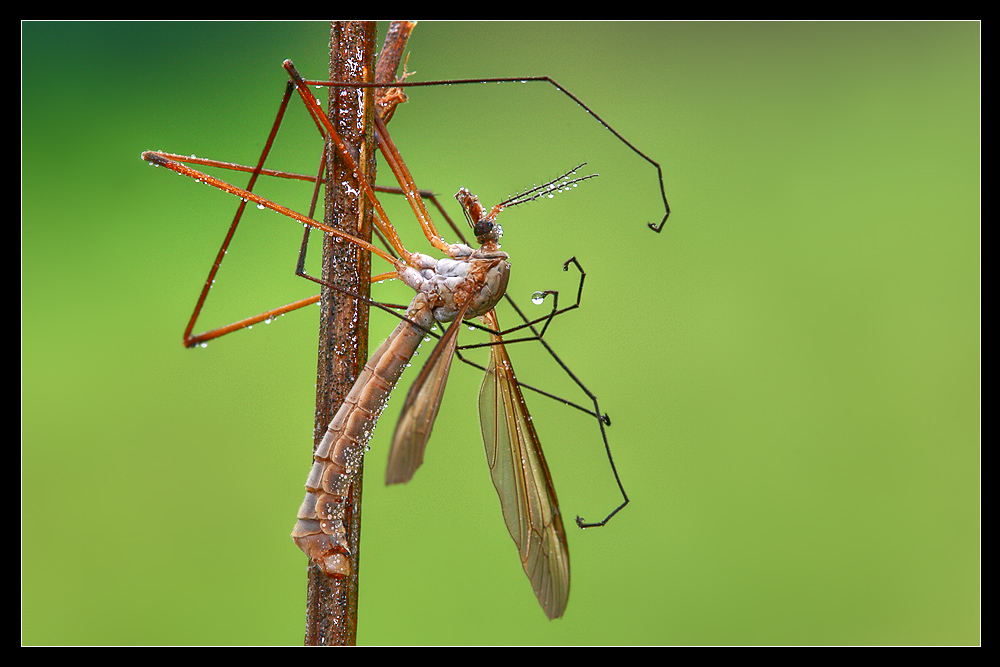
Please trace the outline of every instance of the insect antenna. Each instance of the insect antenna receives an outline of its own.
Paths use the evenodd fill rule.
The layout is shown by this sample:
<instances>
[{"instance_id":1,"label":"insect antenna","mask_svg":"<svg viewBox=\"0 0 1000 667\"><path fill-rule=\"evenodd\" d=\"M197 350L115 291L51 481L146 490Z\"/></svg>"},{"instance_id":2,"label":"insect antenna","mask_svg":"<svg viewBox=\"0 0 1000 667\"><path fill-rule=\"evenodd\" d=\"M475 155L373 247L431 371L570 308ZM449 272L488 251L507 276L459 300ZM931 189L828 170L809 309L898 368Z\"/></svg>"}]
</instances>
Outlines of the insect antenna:
<instances>
[{"instance_id":1,"label":"insect antenna","mask_svg":"<svg viewBox=\"0 0 1000 667\"><path fill-rule=\"evenodd\" d=\"M566 191L576 186L580 182L596 177L598 173L579 177L574 177L577 171L587 164L582 162L581 164L549 182L531 188L512 196L491 208L490 217L492 219L503 210L510 207L543 198L550 198L559 192Z\"/></svg>"}]
</instances>

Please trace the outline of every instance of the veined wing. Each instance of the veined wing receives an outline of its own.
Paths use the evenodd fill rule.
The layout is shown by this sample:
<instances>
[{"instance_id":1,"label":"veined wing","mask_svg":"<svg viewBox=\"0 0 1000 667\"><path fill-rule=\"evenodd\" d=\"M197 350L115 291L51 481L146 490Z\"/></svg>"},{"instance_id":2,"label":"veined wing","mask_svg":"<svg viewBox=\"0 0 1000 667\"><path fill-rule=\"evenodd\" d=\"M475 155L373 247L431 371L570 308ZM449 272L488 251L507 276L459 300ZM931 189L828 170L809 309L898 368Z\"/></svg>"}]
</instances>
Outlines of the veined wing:
<instances>
[{"instance_id":1,"label":"veined wing","mask_svg":"<svg viewBox=\"0 0 1000 667\"><path fill-rule=\"evenodd\" d=\"M480 393L480 418L484 441L492 478L500 499L503 515L508 529L518 548L522 564L543 609L550 619L562 616L568 600L570 578L567 540L552 480L525 402L506 351L502 344L493 344L490 363ZM491 311L486 317L491 328L498 329L495 313ZM494 343L500 343L500 336L490 335Z\"/></svg>"},{"instance_id":2,"label":"veined wing","mask_svg":"<svg viewBox=\"0 0 1000 667\"><path fill-rule=\"evenodd\" d=\"M436 345L420 373L411 386L403 406L395 432L389 455L386 477L387 484L408 482L422 462L425 448L440 406L454 353L461 324L468 307L467 302L462 307L442 337Z\"/></svg>"}]
</instances>

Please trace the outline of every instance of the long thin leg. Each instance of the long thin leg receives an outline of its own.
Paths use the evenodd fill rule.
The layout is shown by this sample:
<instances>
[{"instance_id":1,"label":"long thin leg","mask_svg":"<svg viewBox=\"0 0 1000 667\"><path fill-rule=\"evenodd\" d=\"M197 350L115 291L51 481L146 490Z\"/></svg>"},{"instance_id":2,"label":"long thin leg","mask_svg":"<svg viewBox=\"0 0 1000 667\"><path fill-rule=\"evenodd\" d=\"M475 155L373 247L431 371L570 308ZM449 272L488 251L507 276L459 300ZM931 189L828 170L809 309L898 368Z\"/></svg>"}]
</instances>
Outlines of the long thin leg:
<instances>
[{"instance_id":1,"label":"long thin leg","mask_svg":"<svg viewBox=\"0 0 1000 667\"><path fill-rule=\"evenodd\" d=\"M452 254L452 249L436 232L412 178L391 142L388 133L380 116L376 113L375 120L378 145L418 218L427 240L437 249L447 254ZM357 169L349 148L343 144L327 118L321 111L321 107L290 60L285 60L284 67L288 72L307 109L323 133L336 147L350 169ZM410 264L410 255L403 246L375 194L365 183L360 185L365 196L369 198L376 212L376 226L386 237L396 252Z\"/></svg>"},{"instance_id":2,"label":"long thin leg","mask_svg":"<svg viewBox=\"0 0 1000 667\"><path fill-rule=\"evenodd\" d=\"M319 131L338 147L344 158L352 165L353 159L322 112L320 106L290 62L286 61L285 66L292 78L288 85L270 134L257 166L253 168L211 160L161 153L160 157L178 162L216 166L239 171L251 171L251 180L246 190L250 191L257 177L261 174L293 179L314 181L316 185L308 217L312 218L323 168L325 161L321 162L320 174L315 177L263 169L263 164L272 145L290 96L292 85L297 88ZM434 245L447 253L450 249L435 228L420 195L425 194L417 190L414 181L380 118L376 117L377 135L379 146L408 199L429 241ZM314 298L304 299L198 336L191 336L190 332L204 302L205 298L245 207L245 198L239 206L229 233L221 248L185 334L185 345L192 346L218 336L268 319L276 314L282 314L315 302ZM390 254L403 253L404 259L408 257L386 216L382 211L378 217L383 224L377 227L378 234L387 244ZM296 273L311 280L316 280L304 272L304 254L310 225L306 225ZM514 327L510 332L545 320L541 336L554 315L560 313L554 305L553 312L542 318ZM464 244L464 237L437 200L433 199L433 203L444 215L448 223ZM573 99L617 136L621 137L593 112L553 81L546 79ZM372 191L367 193L381 212L381 208ZM372 281L391 277L392 274L379 274ZM471 83L471 80L463 80L459 83ZM568 309L578 307L579 293L577 303ZM419 82L424 86L429 82Z\"/></svg>"},{"instance_id":3,"label":"long thin leg","mask_svg":"<svg viewBox=\"0 0 1000 667\"><path fill-rule=\"evenodd\" d=\"M308 216L311 220L315 209L319 185L322 177L322 165L320 175L313 177L281 171L264 169L264 164L272 148L294 88L294 81L288 81L285 91L260 157L255 167L251 167L208 159L157 152L144 153L143 157L154 164L167 167L230 192L239 190L233 186L225 187L223 182L190 169L174 168L171 164L179 165L183 163L219 167L231 170L251 173L245 192L251 192L259 176L264 175L301 180L311 180L316 183ZM234 237L247 203L251 199L267 207L266 200L241 197L240 203L207 277L183 336L185 346L192 347L206 344L210 340L260 322L266 322L278 316L318 302L319 296L309 297L197 335L192 335L193 330L231 242ZM268 207L281 212L276 204Z\"/></svg>"},{"instance_id":4,"label":"long thin leg","mask_svg":"<svg viewBox=\"0 0 1000 667\"><path fill-rule=\"evenodd\" d=\"M655 168L658 180L660 193L665 213L659 223L648 222L648 227L657 233L661 232L670 214L670 207L666 196L662 169L659 163L655 161L643 152L616 130L581 100L549 76L531 76L529 77L508 77L404 82L404 80L393 85L398 88L491 83L525 83L540 82L547 83L566 96L600 124L635 154ZM318 80L306 80L306 84L312 86L344 86L365 87L368 85Z\"/></svg>"},{"instance_id":5,"label":"long thin leg","mask_svg":"<svg viewBox=\"0 0 1000 667\"><path fill-rule=\"evenodd\" d=\"M586 528L603 526L614 516L630 502L625 490L612 455L605 427L610 425L610 419L606 414L602 415L597 398L570 369L555 352L546 340L540 336L536 339L548 352L555 361L591 401L594 407L593 412L584 410L592 415L596 416L608 461L623 499L621 503L602 520L595 522L587 522L580 516L575 517L579 528ZM508 301L525 323L529 320L513 301ZM529 324L529 328L537 333L535 327Z\"/></svg>"},{"instance_id":6,"label":"long thin leg","mask_svg":"<svg viewBox=\"0 0 1000 667\"><path fill-rule=\"evenodd\" d=\"M311 116L324 135L338 150L338 157L342 159L348 170L356 173L360 173L351 151L343 142L322 110L321 106L301 78L291 61L285 60L284 66ZM375 225L390 243L397 254L408 264L416 266L412 258L412 253L406 250L390 222L373 190L367 183L360 181L358 184L364 196L369 199L376 214ZM406 191L405 185L400 184Z\"/></svg>"},{"instance_id":7,"label":"long thin leg","mask_svg":"<svg viewBox=\"0 0 1000 667\"><path fill-rule=\"evenodd\" d=\"M196 335L191 333L218 272L244 212L247 201L242 199L210 272L185 332L184 342L187 347L204 346L207 342L241 329L272 320L277 317L318 302L320 295L314 295ZM177 163L203 165L252 174L249 191L259 175L316 183L307 217L313 217L318 198L318 192L325 163L322 158L319 174L315 176L261 168L273 142L274 134L273 129L261 158L256 167L198 157L158 152L159 157ZM311 226L306 225L295 274L319 284L339 289L305 272L305 252ZM435 194L429 191L419 190L418 194L433 203L457 234L462 234L448 216ZM351 293L352 297L361 299L396 316L402 317L390 309L406 310L404 305L380 303ZM374 191L392 194L402 194L402 189L397 187L375 186ZM395 278L395 271L372 276L372 282ZM391 246L382 236L383 245L388 255L395 257Z\"/></svg>"},{"instance_id":8,"label":"long thin leg","mask_svg":"<svg viewBox=\"0 0 1000 667\"><path fill-rule=\"evenodd\" d=\"M143 158L155 165L162 166L240 197L241 202L211 269L184 335L184 344L189 347L202 345L215 338L317 302L318 296L309 297L195 336L191 333L244 212L247 202L251 201L304 223L305 229L296 273L321 285L331 286L327 282L308 275L304 270L305 252L309 228L315 228L345 238L398 266L398 256L408 261L411 254L405 249L372 189L362 182L363 189L376 208L379 234L391 249L385 253L368 243L327 227L312 219L325 164L323 158L317 177L312 177L273 170L265 170L264 165L284 116L292 91L297 89L319 130L338 150L340 155L352 170L358 171L353 157L323 113L318 102L308 89L301 85L302 80L290 62L286 61L286 69L291 76L263 150L256 166L252 169L241 165L153 151L144 153ZM316 182L308 217L252 193L252 188L261 174ZM386 156L396 155L393 170L414 210L423 209L424 215L420 218L423 229L434 229L412 178L388 137L388 132L378 115L380 144ZM183 163L190 163L252 172L248 186L242 189L191 168ZM440 248L449 249L435 232L427 237ZM389 311L391 307L365 298L368 303ZM373 281L389 277L394 274L379 274ZM387 140L391 148L385 149Z\"/></svg>"},{"instance_id":9,"label":"long thin leg","mask_svg":"<svg viewBox=\"0 0 1000 667\"><path fill-rule=\"evenodd\" d=\"M504 339L503 344L508 345L536 341L541 341L548 326L554 318L580 306L585 273L576 258L571 258L564 263L564 270L567 270L570 264L575 265L581 274L575 303L562 309L558 308L558 291L550 290L536 293L536 297L545 298L551 295L553 299L552 308L546 316L528 321L512 298L507 297L508 301L525 322L498 332L469 321L469 327L476 328L495 336L504 336L530 327L536 335L510 339ZM563 404L577 409L591 416L603 421L606 425L610 425L610 418L606 415L559 396L520 381L519 384L524 388L547 397ZM490 347L498 343L491 342L462 345L456 351L456 356L463 362L482 371L486 370L484 366L465 357L461 352L474 349ZM533 326L543 322L544 326L539 331Z\"/></svg>"},{"instance_id":10,"label":"long thin leg","mask_svg":"<svg viewBox=\"0 0 1000 667\"><path fill-rule=\"evenodd\" d=\"M327 226L315 220L245 189L237 187L219 179L193 169L170 159L158 152L152 151L142 153L142 158L157 166L161 166L209 185L245 200L252 201L258 204L299 222L329 234L342 238L359 246L364 249L377 255L394 265L398 262L393 256L368 242Z\"/></svg>"},{"instance_id":11,"label":"long thin leg","mask_svg":"<svg viewBox=\"0 0 1000 667\"><path fill-rule=\"evenodd\" d=\"M309 227L337 236L355 244L381 257L395 266L399 266L402 260L395 258L387 252L365 241L325 225L254 193L235 186L171 160L156 152L145 152L143 158L158 166L162 166L229 193L268 208L300 222ZM209 340L278 315L315 303L319 297L314 296L293 303L204 334L195 339L191 345L197 345ZM403 307L384 304L367 298L363 298L369 304L381 308L402 319L406 319L391 309ZM357 294L334 286L317 278L305 275L310 280L338 290L356 298L362 298ZM382 278L390 274L382 274Z\"/></svg>"},{"instance_id":12,"label":"long thin leg","mask_svg":"<svg viewBox=\"0 0 1000 667\"><path fill-rule=\"evenodd\" d=\"M580 271L580 276L575 303L569 306L559 309L558 304L559 292L555 290L547 290L536 292L532 295L532 302L539 304L549 296L553 297L553 303L550 312L546 315L509 328L502 331L492 331L488 328L478 325L471 325L475 328L494 334L504 336L538 324L545 323L536 335L520 339L507 339L506 343L511 343L536 340L542 337L553 319L557 316L579 307L582 299L583 286L586 274L575 257L571 257L563 264L563 271L567 270L572 263ZM485 343L462 346L458 349L470 349L489 345L493 343ZM507 301L514 304L513 298L505 295Z\"/></svg>"},{"instance_id":13,"label":"long thin leg","mask_svg":"<svg viewBox=\"0 0 1000 667\"><path fill-rule=\"evenodd\" d=\"M488 332L501 335L527 328L533 332L534 336L505 340L504 344L512 344L522 342L538 341L553 359L590 400L593 406L592 410L569 400L527 384L519 380L519 386L581 411L596 418L604 447L614 478L624 500L602 520L595 522L587 522L578 515L576 520L579 528L601 527L630 502L625 490L612 455L605 427L611 424L610 417L601 411L597 398L570 369L543 337L548 326L555 317L580 306L584 280L586 274L576 258L572 257L564 263L564 270L568 270L570 264L574 264L580 273L576 302L567 308L557 309L556 300L559 292L551 290L537 293L542 298L551 294L554 300L553 307L549 314L531 321L509 296L505 295L507 301L519 316L523 323L514 327L497 332L485 327L478 327ZM483 366L464 357L460 351L491 346L494 342L460 346L455 354L463 362L481 370L487 370ZM543 322L544 326L539 329L535 326Z\"/></svg>"},{"instance_id":14,"label":"long thin leg","mask_svg":"<svg viewBox=\"0 0 1000 667\"><path fill-rule=\"evenodd\" d=\"M391 170L405 192L414 193L407 197L426 237L433 246L448 254L451 247L443 241L436 229L424 204L412 176L392 140L382 120L376 115L375 119L376 137L379 148Z\"/></svg>"},{"instance_id":15,"label":"long thin leg","mask_svg":"<svg viewBox=\"0 0 1000 667\"><path fill-rule=\"evenodd\" d=\"M192 332L219 269L234 236L246 205L246 200L241 200L235 215L214 262L210 270L183 335L184 345L188 347L201 343L204 339L192 336ZM286 88L277 113L263 150L256 166L253 171L246 189L251 192L260 174L267 156L272 146L294 88L289 83Z\"/></svg>"}]
</instances>

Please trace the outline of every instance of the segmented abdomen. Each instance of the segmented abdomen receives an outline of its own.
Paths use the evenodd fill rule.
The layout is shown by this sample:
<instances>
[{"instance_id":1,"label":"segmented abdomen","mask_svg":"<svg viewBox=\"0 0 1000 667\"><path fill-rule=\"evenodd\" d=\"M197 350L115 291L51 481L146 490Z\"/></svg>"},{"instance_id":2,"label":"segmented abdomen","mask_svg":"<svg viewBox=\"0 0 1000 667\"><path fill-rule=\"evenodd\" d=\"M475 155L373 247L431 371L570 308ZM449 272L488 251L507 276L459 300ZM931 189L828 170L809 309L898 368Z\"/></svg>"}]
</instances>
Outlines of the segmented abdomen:
<instances>
[{"instance_id":1,"label":"segmented abdomen","mask_svg":"<svg viewBox=\"0 0 1000 667\"><path fill-rule=\"evenodd\" d=\"M345 525L345 512L353 481L353 471L360 462L377 420L402 372L426 333L405 319L369 359L314 453L314 462L305 486L307 491L291 536L299 548L329 576L347 576L351 573ZM433 314L426 295L418 293L407 312L409 319L427 329L433 322Z\"/></svg>"}]
</instances>

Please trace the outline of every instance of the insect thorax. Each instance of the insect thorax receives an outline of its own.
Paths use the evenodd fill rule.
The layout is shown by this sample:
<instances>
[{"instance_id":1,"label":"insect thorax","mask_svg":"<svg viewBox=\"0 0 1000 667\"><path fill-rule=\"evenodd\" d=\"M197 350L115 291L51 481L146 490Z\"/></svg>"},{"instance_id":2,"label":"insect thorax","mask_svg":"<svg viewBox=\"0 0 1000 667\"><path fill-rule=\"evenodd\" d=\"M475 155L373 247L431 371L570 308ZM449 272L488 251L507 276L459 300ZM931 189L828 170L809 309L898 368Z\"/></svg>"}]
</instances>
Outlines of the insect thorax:
<instances>
[{"instance_id":1,"label":"insect thorax","mask_svg":"<svg viewBox=\"0 0 1000 667\"><path fill-rule=\"evenodd\" d=\"M420 269L408 268L400 271L400 278L412 288L433 297L435 319L442 322L452 321L462 305L471 298L466 317L479 316L494 308L506 291L510 267L507 254L496 250L485 252L479 250L470 255L436 260L424 255L419 256Z\"/></svg>"}]
</instances>

